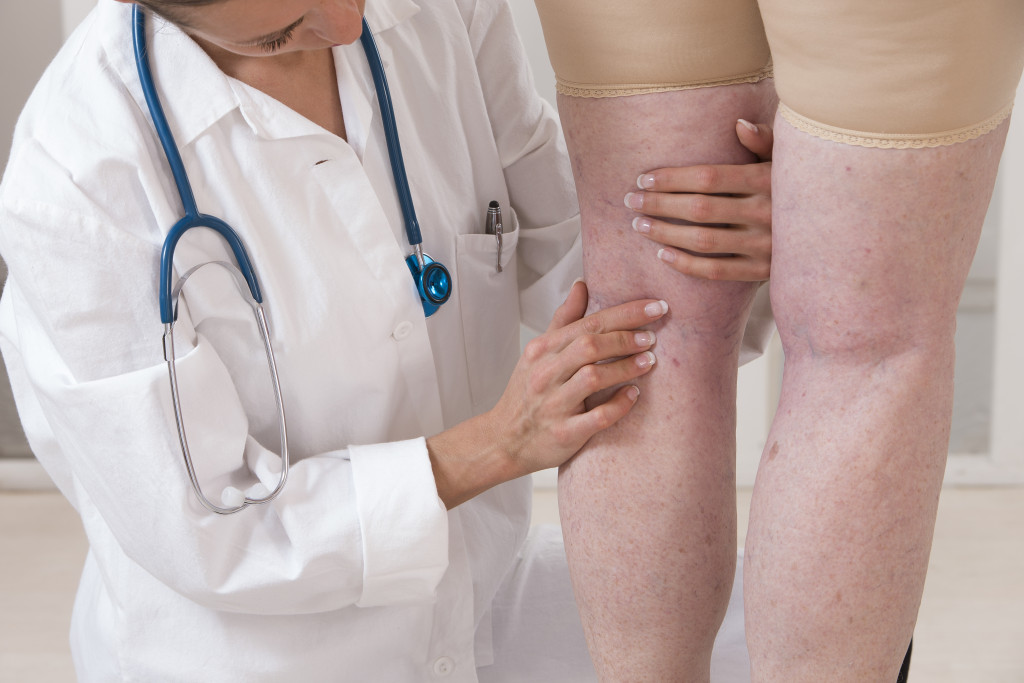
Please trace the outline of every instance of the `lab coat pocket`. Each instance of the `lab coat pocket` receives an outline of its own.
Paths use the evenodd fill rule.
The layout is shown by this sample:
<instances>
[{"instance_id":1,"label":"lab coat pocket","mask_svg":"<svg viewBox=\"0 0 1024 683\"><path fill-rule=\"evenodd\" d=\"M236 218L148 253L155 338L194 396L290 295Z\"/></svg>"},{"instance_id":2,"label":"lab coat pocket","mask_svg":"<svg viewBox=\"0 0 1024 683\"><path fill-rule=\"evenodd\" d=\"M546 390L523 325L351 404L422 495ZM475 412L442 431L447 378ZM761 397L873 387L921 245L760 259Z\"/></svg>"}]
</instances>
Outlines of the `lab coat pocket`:
<instances>
[{"instance_id":1,"label":"lab coat pocket","mask_svg":"<svg viewBox=\"0 0 1024 683\"><path fill-rule=\"evenodd\" d=\"M520 356L520 324L516 253L519 236L518 223L514 211L508 209L504 220L505 228L500 256L501 272L497 269L498 253L496 236L486 234L462 234L457 237L457 269L456 280L463 323L469 381L474 412L490 410L500 397Z\"/></svg>"}]
</instances>

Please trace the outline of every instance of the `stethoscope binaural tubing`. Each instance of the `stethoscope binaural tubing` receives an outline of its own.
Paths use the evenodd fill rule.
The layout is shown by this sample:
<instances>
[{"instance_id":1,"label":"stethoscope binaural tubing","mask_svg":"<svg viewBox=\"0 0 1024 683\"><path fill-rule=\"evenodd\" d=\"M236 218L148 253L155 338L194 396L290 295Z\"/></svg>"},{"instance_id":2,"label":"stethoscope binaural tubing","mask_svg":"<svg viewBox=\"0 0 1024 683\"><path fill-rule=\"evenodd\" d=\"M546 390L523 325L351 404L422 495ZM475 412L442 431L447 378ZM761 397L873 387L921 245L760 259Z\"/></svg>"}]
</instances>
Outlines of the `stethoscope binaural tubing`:
<instances>
[{"instance_id":1,"label":"stethoscope binaural tubing","mask_svg":"<svg viewBox=\"0 0 1024 683\"><path fill-rule=\"evenodd\" d=\"M147 104L160 142L171 170L185 214L169 231L162 248L160 282L160 309L162 322L169 325L175 318L172 300L173 255L177 242L186 231L194 227L207 227L216 231L228 242L253 298L258 303L262 303L262 294L250 259L239 237L227 223L217 217L200 213L179 151L175 142L160 100L155 88L149 63L145 27L145 14L138 5L133 5L132 12L134 53L143 93Z\"/></svg>"}]
</instances>

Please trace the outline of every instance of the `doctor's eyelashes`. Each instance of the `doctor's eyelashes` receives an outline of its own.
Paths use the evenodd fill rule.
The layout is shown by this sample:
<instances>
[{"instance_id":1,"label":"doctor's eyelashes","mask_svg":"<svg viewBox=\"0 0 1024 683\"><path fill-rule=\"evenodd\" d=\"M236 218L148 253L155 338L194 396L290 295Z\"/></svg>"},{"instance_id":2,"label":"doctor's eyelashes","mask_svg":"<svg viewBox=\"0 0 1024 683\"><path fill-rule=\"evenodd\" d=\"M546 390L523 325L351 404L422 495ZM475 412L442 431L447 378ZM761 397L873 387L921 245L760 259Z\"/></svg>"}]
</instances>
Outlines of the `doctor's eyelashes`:
<instances>
[{"instance_id":1,"label":"doctor's eyelashes","mask_svg":"<svg viewBox=\"0 0 1024 683\"><path fill-rule=\"evenodd\" d=\"M266 35L249 42L241 44L244 47L254 47L266 53L271 53L277 51L287 43L292 37L299 25L303 23L305 17L301 17L297 21L286 27L274 33Z\"/></svg>"}]
</instances>

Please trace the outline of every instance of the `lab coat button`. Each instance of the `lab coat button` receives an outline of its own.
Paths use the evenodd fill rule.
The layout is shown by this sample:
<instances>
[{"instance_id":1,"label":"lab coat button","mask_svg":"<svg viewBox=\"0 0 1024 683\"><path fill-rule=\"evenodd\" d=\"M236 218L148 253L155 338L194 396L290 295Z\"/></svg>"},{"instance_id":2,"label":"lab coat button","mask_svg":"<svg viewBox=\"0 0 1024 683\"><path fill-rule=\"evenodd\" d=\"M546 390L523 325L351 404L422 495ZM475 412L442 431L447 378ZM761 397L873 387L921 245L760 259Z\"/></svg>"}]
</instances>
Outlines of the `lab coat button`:
<instances>
[{"instance_id":1,"label":"lab coat button","mask_svg":"<svg viewBox=\"0 0 1024 683\"><path fill-rule=\"evenodd\" d=\"M392 335L394 339L401 341L409 337L413 330L413 324L408 321L404 321L399 324L395 328Z\"/></svg>"},{"instance_id":2,"label":"lab coat button","mask_svg":"<svg viewBox=\"0 0 1024 683\"><path fill-rule=\"evenodd\" d=\"M446 676L453 672L455 668L455 662L450 657L444 656L439 658L434 662L433 669L434 673L439 676Z\"/></svg>"}]
</instances>

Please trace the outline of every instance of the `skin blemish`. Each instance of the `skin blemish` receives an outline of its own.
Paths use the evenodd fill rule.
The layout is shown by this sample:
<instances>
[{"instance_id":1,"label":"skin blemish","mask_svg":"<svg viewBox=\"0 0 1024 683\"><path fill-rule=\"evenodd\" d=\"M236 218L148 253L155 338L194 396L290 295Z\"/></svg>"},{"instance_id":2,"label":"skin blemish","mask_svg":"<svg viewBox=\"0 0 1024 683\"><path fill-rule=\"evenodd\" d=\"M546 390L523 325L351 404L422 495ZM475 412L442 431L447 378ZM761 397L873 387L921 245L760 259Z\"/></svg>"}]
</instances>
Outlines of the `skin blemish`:
<instances>
[{"instance_id":1,"label":"skin blemish","mask_svg":"<svg viewBox=\"0 0 1024 683\"><path fill-rule=\"evenodd\" d=\"M779 451L779 446L778 441L775 441L769 451L767 460L770 462L775 459Z\"/></svg>"},{"instance_id":2,"label":"skin blemish","mask_svg":"<svg viewBox=\"0 0 1024 683\"><path fill-rule=\"evenodd\" d=\"M680 362L677 358L673 358L672 361L673 365L676 367L680 367L681 363Z\"/></svg>"}]
</instances>

